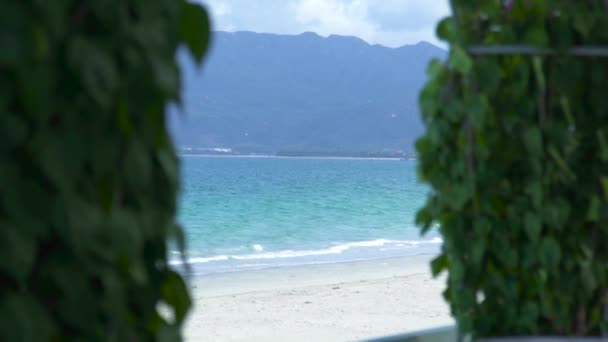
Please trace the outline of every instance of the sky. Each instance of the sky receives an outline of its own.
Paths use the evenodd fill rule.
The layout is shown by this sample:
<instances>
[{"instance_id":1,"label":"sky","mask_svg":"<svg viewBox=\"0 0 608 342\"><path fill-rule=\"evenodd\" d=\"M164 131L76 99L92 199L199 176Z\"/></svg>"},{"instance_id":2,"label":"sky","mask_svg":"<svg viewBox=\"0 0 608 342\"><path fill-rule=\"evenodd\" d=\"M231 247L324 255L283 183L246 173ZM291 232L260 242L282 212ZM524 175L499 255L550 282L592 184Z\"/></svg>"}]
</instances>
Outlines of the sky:
<instances>
[{"instance_id":1,"label":"sky","mask_svg":"<svg viewBox=\"0 0 608 342\"><path fill-rule=\"evenodd\" d=\"M396 47L425 41L442 46L435 34L435 28L440 19L450 14L448 0L194 0L208 7L212 17L214 30L231 31L248 31L283 34L297 34L308 31L325 36L332 34L354 36L361 38L371 44L379 44L391 47Z\"/></svg>"}]
</instances>

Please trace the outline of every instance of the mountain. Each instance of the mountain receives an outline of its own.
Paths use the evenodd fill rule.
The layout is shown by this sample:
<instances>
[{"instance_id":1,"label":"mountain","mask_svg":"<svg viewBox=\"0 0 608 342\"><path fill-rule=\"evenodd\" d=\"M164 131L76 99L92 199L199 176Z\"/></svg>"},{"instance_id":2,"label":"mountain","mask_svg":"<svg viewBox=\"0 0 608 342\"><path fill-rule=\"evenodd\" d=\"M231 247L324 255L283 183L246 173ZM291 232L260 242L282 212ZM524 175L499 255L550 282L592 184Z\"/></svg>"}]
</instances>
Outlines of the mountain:
<instances>
[{"instance_id":1,"label":"mountain","mask_svg":"<svg viewBox=\"0 0 608 342\"><path fill-rule=\"evenodd\" d=\"M417 105L418 92L426 80L426 66L432 58L445 56L444 50L425 42L394 48L368 44L359 38L333 35L324 37L309 32L298 35L282 35L247 32L215 32L211 50L202 68L196 68L185 54L179 56L184 71L183 115L173 115L169 125L179 147L231 148L239 151L273 153L281 151L376 151L399 150L412 151L415 138L421 134L423 128Z\"/></svg>"}]
</instances>

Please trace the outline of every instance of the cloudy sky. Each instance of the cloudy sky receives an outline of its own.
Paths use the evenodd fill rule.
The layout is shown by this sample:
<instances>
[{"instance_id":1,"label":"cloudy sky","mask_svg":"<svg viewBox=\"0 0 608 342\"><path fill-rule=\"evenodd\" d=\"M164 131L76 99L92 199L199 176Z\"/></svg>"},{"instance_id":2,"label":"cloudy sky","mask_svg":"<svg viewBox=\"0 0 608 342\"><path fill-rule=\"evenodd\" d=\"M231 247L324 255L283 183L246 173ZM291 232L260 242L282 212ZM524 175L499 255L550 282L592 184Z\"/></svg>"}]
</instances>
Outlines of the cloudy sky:
<instances>
[{"instance_id":1,"label":"cloudy sky","mask_svg":"<svg viewBox=\"0 0 608 342\"><path fill-rule=\"evenodd\" d=\"M448 0L195 0L206 5L212 14L214 30L234 31L245 30L249 31L286 34L297 34L307 31L312 31L324 36L333 34L357 36L369 42L394 47L416 43L423 40L438 44L438 40L435 35L435 27L438 21L449 14Z\"/></svg>"}]
</instances>

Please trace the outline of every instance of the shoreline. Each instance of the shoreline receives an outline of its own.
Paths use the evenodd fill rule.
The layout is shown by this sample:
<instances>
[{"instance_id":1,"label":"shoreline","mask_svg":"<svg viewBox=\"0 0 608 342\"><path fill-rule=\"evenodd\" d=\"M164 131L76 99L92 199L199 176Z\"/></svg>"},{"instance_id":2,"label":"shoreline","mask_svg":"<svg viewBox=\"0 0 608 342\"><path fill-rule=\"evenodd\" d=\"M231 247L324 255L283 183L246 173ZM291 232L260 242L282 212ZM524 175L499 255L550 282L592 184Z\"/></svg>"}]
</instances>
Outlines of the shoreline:
<instances>
[{"instance_id":1,"label":"shoreline","mask_svg":"<svg viewBox=\"0 0 608 342\"><path fill-rule=\"evenodd\" d=\"M343 160L377 160L400 161L415 161L417 158L409 157L405 159L396 157L358 157L336 156L289 156L267 155L241 155L237 154L233 155L225 155L203 154L199 154L177 153L178 157L201 157L224 158L254 158L277 159L320 159Z\"/></svg>"},{"instance_id":2,"label":"shoreline","mask_svg":"<svg viewBox=\"0 0 608 342\"><path fill-rule=\"evenodd\" d=\"M190 256L186 259L191 268L192 276L197 277L212 274L256 271L266 269L321 265L326 264L384 260L403 257L416 257L422 255L437 255L440 251L442 240L438 237L417 240L394 240L382 238L370 240L346 242L306 249L289 249L267 250L258 244L252 245L253 250L240 253L230 253L202 256ZM180 258L170 260L170 264L178 268L184 263Z\"/></svg>"},{"instance_id":3,"label":"shoreline","mask_svg":"<svg viewBox=\"0 0 608 342\"><path fill-rule=\"evenodd\" d=\"M452 324L448 307L440 295L445 286L445 278L431 279L429 261L435 255L418 255L384 259L282 267L250 271L244 271L210 274L191 277L189 281L192 295L193 306L186 323L184 333L186 341L210 340L217 341L350 341Z\"/></svg>"}]
</instances>

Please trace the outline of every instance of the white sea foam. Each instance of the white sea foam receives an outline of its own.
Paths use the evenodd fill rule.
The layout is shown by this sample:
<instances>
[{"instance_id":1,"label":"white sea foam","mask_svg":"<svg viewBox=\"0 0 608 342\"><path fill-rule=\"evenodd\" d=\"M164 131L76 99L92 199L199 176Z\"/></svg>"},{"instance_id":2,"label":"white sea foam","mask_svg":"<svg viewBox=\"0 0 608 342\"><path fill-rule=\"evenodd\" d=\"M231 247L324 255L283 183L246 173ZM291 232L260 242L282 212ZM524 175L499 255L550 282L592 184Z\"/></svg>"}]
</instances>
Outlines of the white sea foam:
<instances>
[{"instance_id":1,"label":"white sea foam","mask_svg":"<svg viewBox=\"0 0 608 342\"><path fill-rule=\"evenodd\" d=\"M272 252L267 252L261 253L265 249L259 244L253 244L252 248L257 252L253 254L221 255L208 257L195 257L187 259L191 263L206 263L219 261L236 260L253 260L276 259L294 258L312 256L317 256L337 254L341 254L349 250L357 248L384 247L413 247L423 245L431 245L440 244L444 241L438 237L427 240L400 240L378 239L373 240L344 243L338 243L331 247L319 249L295 250L284 250ZM181 264L181 261L173 261L172 264Z\"/></svg>"},{"instance_id":2,"label":"white sea foam","mask_svg":"<svg viewBox=\"0 0 608 342\"><path fill-rule=\"evenodd\" d=\"M198 257L188 258L188 262L191 263L205 263L215 261L222 261L229 260L231 256L223 255L217 255L219 256L205 257ZM172 260L171 259L170 264L175 265L179 265L184 263L180 260Z\"/></svg>"}]
</instances>

